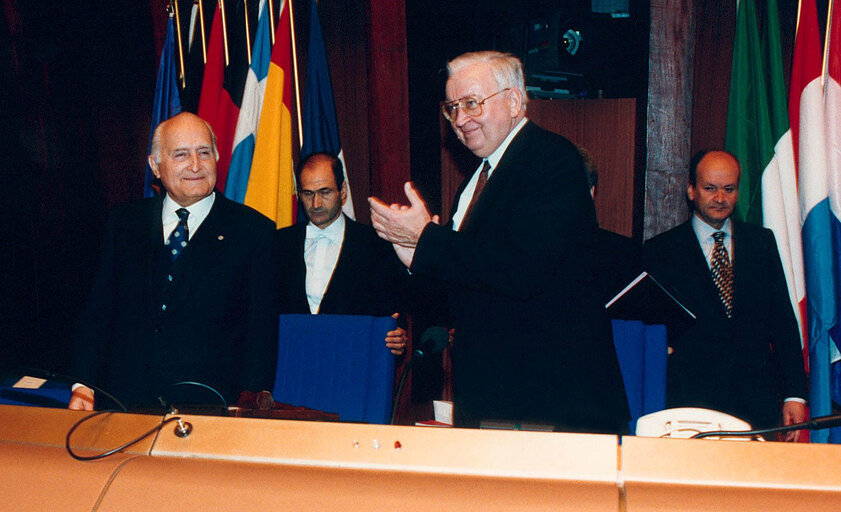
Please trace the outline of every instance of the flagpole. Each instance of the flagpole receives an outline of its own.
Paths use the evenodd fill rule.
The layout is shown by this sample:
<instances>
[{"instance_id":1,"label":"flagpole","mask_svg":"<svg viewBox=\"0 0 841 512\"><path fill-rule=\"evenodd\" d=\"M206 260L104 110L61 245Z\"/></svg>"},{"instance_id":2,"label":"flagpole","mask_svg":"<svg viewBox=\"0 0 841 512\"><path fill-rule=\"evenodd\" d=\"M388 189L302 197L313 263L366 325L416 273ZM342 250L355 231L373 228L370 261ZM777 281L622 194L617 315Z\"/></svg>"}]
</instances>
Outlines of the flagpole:
<instances>
[{"instance_id":1,"label":"flagpole","mask_svg":"<svg viewBox=\"0 0 841 512\"><path fill-rule=\"evenodd\" d=\"M827 80L829 51L831 32L831 22L834 4L834 0L829 0L827 11L827 20L824 41L824 52L822 58L821 85L821 89L826 93L826 84Z\"/></svg>"},{"instance_id":2,"label":"flagpole","mask_svg":"<svg viewBox=\"0 0 841 512\"><path fill-rule=\"evenodd\" d=\"M206 64L207 62L207 43L206 38L205 23L202 0L194 0L194 3L198 5L199 18L199 22L201 31L202 45L203 59L203 63Z\"/></svg>"},{"instance_id":3,"label":"flagpole","mask_svg":"<svg viewBox=\"0 0 841 512\"><path fill-rule=\"evenodd\" d=\"M225 56L225 65L226 67L230 64L229 52L229 48L227 34L226 17L224 0L218 0L219 9L221 10L222 31L224 52Z\"/></svg>"},{"instance_id":4,"label":"flagpole","mask_svg":"<svg viewBox=\"0 0 841 512\"><path fill-rule=\"evenodd\" d=\"M178 10L177 4L175 0L170 0L168 12L170 17L174 15L175 21L176 37L178 44L179 61L181 80L181 86L183 90L186 86L186 78L183 51L183 42L181 36L181 31L180 16Z\"/></svg>"},{"instance_id":5,"label":"flagpole","mask_svg":"<svg viewBox=\"0 0 841 512\"><path fill-rule=\"evenodd\" d=\"M273 4L274 0L268 0L268 4L269 24L270 29L271 45L273 46L275 42L275 34L274 15Z\"/></svg>"},{"instance_id":6,"label":"flagpole","mask_svg":"<svg viewBox=\"0 0 841 512\"><path fill-rule=\"evenodd\" d=\"M300 96L299 77L297 60L296 39L293 11L292 7L293 1L291 0L284 0L289 3L291 36L293 65L293 78L295 94L297 118L299 146L303 146L303 137L302 120Z\"/></svg>"},{"instance_id":7,"label":"flagpole","mask_svg":"<svg viewBox=\"0 0 841 512\"><path fill-rule=\"evenodd\" d=\"M244 8L245 35L247 52L249 67L252 59L249 23L248 22L248 0L243 0Z\"/></svg>"}]
</instances>

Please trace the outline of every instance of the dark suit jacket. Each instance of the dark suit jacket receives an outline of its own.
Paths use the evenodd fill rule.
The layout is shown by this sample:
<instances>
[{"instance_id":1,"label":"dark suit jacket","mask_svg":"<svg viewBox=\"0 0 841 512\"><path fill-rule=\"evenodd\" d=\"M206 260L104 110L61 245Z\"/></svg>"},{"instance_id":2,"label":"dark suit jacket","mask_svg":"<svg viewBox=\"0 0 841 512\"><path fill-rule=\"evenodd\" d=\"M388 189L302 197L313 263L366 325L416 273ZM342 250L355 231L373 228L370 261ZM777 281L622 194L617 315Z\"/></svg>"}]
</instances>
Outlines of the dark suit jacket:
<instances>
[{"instance_id":1,"label":"dark suit jacket","mask_svg":"<svg viewBox=\"0 0 841 512\"><path fill-rule=\"evenodd\" d=\"M450 308L455 331L453 370L456 421L461 425L474 425L483 419L550 423L569 430L620 431L629 416L609 323L603 308L595 274L594 241L597 225L580 155L569 141L528 122L512 140L471 213L470 221L454 232L449 226L427 225L419 239L411 269L414 274L440 279L448 286Z\"/></svg>"},{"instance_id":2,"label":"dark suit jacket","mask_svg":"<svg viewBox=\"0 0 841 512\"><path fill-rule=\"evenodd\" d=\"M407 272L397 258L391 245L378 237L372 228L345 218L345 236L336 266L321 303L319 313L353 315L388 316L405 310L402 294L406 289ZM304 258L304 247L306 232L306 223L301 223L277 231L279 267L278 280L279 312L287 314L291 313L304 314L310 313L306 292L306 266Z\"/></svg>"},{"instance_id":3,"label":"dark suit jacket","mask_svg":"<svg viewBox=\"0 0 841 512\"><path fill-rule=\"evenodd\" d=\"M195 390L173 389L170 384L182 381L197 381L215 388L230 402L236 400L240 391L270 389L274 379L277 345L277 327L274 289L275 265L272 222L252 209L230 201L217 191L212 209L172 267L164 251L161 213L163 200L160 196L117 206L109 217L98 271L90 300L79 321L75 371L79 377L100 386L131 406L157 405L157 396L214 404L215 397Z\"/></svg>"},{"instance_id":4,"label":"dark suit jacket","mask_svg":"<svg viewBox=\"0 0 841 512\"><path fill-rule=\"evenodd\" d=\"M688 330L669 326L669 345L674 349L668 360L667 407L704 407L729 413L747 421L757 428L775 426L780 419L780 400L789 397L806 398L806 385L797 324L790 304L785 278L773 233L769 230L733 220L734 315L732 319L727 319L705 259L690 220L646 242L643 251L643 266L657 279L672 287L686 305L698 318Z\"/></svg>"}]
</instances>

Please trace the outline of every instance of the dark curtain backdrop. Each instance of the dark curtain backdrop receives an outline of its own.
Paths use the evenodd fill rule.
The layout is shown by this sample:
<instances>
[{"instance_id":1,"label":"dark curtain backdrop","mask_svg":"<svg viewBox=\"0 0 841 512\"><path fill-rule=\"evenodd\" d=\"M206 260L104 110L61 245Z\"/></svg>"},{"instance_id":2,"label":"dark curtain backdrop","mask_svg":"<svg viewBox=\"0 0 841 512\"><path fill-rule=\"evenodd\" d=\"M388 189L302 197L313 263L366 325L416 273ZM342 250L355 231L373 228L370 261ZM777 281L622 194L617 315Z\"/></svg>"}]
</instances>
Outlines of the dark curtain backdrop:
<instances>
[{"instance_id":1,"label":"dark curtain backdrop","mask_svg":"<svg viewBox=\"0 0 841 512\"><path fill-rule=\"evenodd\" d=\"M37 2L6 0L3 5L0 114L3 126L1 176L6 198L2 207L2 296L0 308L2 363L25 364L61 370L65 368L73 321L87 293L98 248L102 220L109 206L142 195L143 168L157 61L149 8L117 9L114 2L95 0L83 2L41 0Z\"/></svg>"}]
</instances>

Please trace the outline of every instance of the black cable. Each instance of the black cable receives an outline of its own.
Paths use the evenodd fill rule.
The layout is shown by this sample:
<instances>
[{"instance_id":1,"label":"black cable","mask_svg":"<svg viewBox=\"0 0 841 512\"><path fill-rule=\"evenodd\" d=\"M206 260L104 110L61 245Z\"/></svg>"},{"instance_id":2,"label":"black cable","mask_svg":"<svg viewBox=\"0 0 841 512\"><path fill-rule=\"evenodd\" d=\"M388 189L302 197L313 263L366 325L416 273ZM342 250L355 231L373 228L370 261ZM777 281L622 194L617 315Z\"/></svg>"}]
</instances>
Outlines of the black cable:
<instances>
[{"instance_id":1,"label":"black cable","mask_svg":"<svg viewBox=\"0 0 841 512\"><path fill-rule=\"evenodd\" d=\"M224 411L228 412L228 406L227 402L221 393L214 388L208 385L199 382L193 381L183 381L172 384L171 387L186 385L192 385L205 388L209 390L218 396L224 408Z\"/></svg>"},{"instance_id":2,"label":"black cable","mask_svg":"<svg viewBox=\"0 0 841 512\"><path fill-rule=\"evenodd\" d=\"M393 399L393 403L390 420L389 424L393 425L395 422L397 409L405 382L409 371L416 360L414 357L408 360L404 367L400 377L396 392Z\"/></svg>"},{"instance_id":3,"label":"black cable","mask_svg":"<svg viewBox=\"0 0 841 512\"><path fill-rule=\"evenodd\" d=\"M819 430L841 426L841 415L828 415L813 418L807 421L789 425L770 428L747 431L717 431L701 432L691 437L693 439L697 439L714 436L724 437L745 436L754 436L780 432L802 430L806 429L811 430Z\"/></svg>"},{"instance_id":4,"label":"black cable","mask_svg":"<svg viewBox=\"0 0 841 512\"><path fill-rule=\"evenodd\" d=\"M85 422L97 416L108 413L121 412L116 410L104 410L95 412L81 419L74 424L68 432L66 436L65 448L69 455L75 459L81 461L91 461L105 458L129 447L139 442L150 435L159 431L168 423L181 420L178 416L169 418L164 420L158 425L131 441L118 447L100 454L89 456L82 456L74 453L70 445L71 437L74 431Z\"/></svg>"}]
</instances>

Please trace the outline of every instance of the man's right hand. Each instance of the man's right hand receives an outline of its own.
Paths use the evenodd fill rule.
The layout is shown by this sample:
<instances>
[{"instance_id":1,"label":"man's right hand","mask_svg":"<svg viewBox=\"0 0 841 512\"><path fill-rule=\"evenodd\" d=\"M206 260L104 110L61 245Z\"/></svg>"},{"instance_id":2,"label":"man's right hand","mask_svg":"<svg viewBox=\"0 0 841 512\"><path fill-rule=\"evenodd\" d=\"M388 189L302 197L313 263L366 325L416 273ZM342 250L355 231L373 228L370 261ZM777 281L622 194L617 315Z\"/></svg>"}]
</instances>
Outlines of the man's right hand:
<instances>
[{"instance_id":1,"label":"man's right hand","mask_svg":"<svg viewBox=\"0 0 841 512\"><path fill-rule=\"evenodd\" d=\"M73 390L72 392L70 400L68 404L68 409L75 410L94 411L94 393L91 389L84 386L80 386Z\"/></svg>"}]
</instances>

